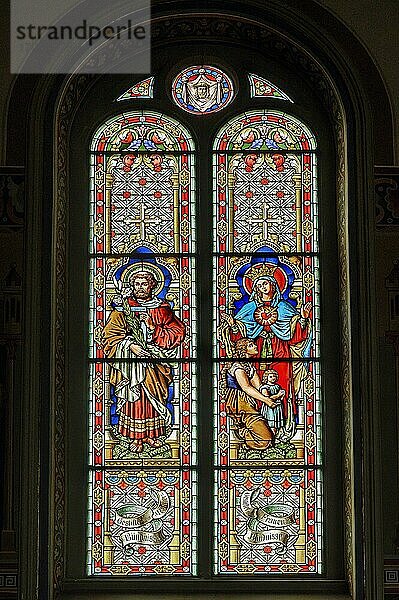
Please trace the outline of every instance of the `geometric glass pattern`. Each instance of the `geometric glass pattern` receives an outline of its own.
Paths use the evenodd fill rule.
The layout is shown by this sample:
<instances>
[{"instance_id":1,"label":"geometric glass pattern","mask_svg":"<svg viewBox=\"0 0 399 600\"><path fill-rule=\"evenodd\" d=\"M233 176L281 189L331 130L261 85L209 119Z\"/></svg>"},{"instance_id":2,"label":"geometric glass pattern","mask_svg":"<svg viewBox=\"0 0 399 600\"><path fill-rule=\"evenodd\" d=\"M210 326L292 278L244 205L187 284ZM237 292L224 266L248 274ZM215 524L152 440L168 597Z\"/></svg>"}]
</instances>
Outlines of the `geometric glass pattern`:
<instances>
[{"instance_id":1,"label":"geometric glass pattern","mask_svg":"<svg viewBox=\"0 0 399 600\"><path fill-rule=\"evenodd\" d=\"M215 554L214 569L216 574L238 574L323 572L321 515L322 497L322 408L320 362L320 308L316 158L316 139L304 124L284 112L265 109L249 111L232 119L219 131L214 144L214 254L213 277L214 301L214 456L216 472L215 503Z\"/></svg>"},{"instance_id":2,"label":"geometric glass pattern","mask_svg":"<svg viewBox=\"0 0 399 600\"><path fill-rule=\"evenodd\" d=\"M250 83L250 97L271 97L280 99L288 101L293 103L292 99L280 89L272 83L264 78L252 73L247 75Z\"/></svg>"},{"instance_id":3,"label":"geometric glass pattern","mask_svg":"<svg viewBox=\"0 0 399 600\"><path fill-rule=\"evenodd\" d=\"M196 407L196 301L194 208L195 198L194 143L188 131L174 119L153 111L125 111L104 123L94 135L91 148L90 249L89 275L89 486L88 573L94 575L195 575L197 570L196 553L197 518L196 505L197 424Z\"/></svg>"},{"instance_id":4,"label":"geometric glass pattern","mask_svg":"<svg viewBox=\"0 0 399 600\"><path fill-rule=\"evenodd\" d=\"M224 108L232 101L234 93L233 84L228 75L216 67L206 65L204 66L193 66L185 69L177 75L172 84L172 97L176 104L182 109L192 114L201 115L219 111Z\"/></svg>"},{"instance_id":5,"label":"geometric glass pattern","mask_svg":"<svg viewBox=\"0 0 399 600\"><path fill-rule=\"evenodd\" d=\"M142 99L145 98L153 98L154 82L155 77L150 77L135 84L116 99L116 101L128 100L138 98Z\"/></svg>"},{"instance_id":6,"label":"geometric glass pattern","mask_svg":"<svg viewBox=\"0 0 399 600\"><path fill-rule=\"evenodd\" d=\"M216 521L215 560L219 574L244 575L279 574L284 577L290 574L317 573L320 560L321 549L318 541L322 523L321 484L319 472L312 469L284 468L271 468L267 470L258 467L251 469L232 469L219 471L215 487Z\"/></svg>"},{"instance_id":7,"label":"geometric glass pattern","mask_svg":"<svg viewBox=\"0 0 399 600\"><path fill-rule=\"evenodd\" d=\"M188 470L181 471L168 468L161 468L157 470L110 470L91 472L90 479L89 516L88 537L90 550L89 554L88 573L92 575L112 575L116 576L137 575L154 575L158 576L195 575L196 553L195 523L196 515L196 486L195 473Z\"/></svg>"}]
</instances>

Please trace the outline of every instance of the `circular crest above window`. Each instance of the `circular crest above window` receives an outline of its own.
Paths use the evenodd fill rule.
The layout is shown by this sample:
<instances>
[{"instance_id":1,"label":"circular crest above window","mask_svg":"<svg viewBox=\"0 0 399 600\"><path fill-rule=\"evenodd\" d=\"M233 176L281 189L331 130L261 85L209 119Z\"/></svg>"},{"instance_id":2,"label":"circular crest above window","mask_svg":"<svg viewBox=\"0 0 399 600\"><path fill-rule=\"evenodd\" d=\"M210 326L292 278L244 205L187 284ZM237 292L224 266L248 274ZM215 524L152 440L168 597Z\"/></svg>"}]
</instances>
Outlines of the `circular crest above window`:
<instances>
[{"instance_id":1,"label":"circular crest above window","mask_svg":"<svg viewBox=\"0 0 399 600\"><path fill-rule=\"evenodd\" d=\"M233 84L230 78L222 71L216 67L204 65L188 67L177 75L172 85L172 91L173 99L179 107L188 112L199 115L211 113L221 110L229 104L233 98Z\"/></svg>"}]
</instances>

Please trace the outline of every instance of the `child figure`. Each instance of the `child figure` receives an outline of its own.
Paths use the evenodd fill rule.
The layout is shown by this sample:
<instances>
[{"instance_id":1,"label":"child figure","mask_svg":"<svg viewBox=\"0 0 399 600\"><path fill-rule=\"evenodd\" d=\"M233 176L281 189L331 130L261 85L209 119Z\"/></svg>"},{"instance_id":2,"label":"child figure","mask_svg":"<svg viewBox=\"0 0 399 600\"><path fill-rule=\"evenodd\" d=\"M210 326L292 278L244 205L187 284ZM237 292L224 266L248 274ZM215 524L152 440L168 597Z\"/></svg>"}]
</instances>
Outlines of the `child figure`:
<instances>
[{"instance_id":1,"label":"child figure","mask_svg":"<svg viewBox=\"0 0 399 600\"><path fill-rule=\"evenodd\" d=\"M281 401L285 394L285 390L277 383L278 377L278 373L273 369L269 369L264 372L262 379L262 384L259 390L262 394L266 396L276 404L275 408L263 403L260 410L262 415L267 421L274 434L284 425L283 416L282 405Z\"/></svg>"}]
</instances>

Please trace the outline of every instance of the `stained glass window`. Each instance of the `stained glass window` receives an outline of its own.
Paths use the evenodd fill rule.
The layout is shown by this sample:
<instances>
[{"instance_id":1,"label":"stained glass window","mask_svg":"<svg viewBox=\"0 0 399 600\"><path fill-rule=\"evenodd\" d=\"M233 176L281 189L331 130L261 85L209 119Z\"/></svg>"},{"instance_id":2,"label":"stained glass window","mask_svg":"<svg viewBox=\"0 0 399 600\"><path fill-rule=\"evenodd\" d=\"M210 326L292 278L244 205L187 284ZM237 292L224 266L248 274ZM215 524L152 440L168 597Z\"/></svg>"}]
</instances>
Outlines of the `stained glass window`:
<instances>
[{"instance_id":1,"label":"stained glass window","mask_svg":"<svg viewBox=\"0 0 399 600\"><path fill-rule=\"evenodd\" d=\"M214 567L216 574L246 575L322 572L322 486L323 477L321 435L322 408L321 404L318 221L315 138L301 122L286 113L268 110L246 112L227 123L218 134L214 146L214 369L215 538Z\"/></svg>"},{"instance_id":2,"label":"stained glass window","mask_svg":"<svg viewBox=\"0 0 399 600\"><path fill-rule=\"evenodd\" d=\"M287 113L266 109L249 111L228 121L217 134L213 146L213 317L203 313L203 324L213 319L213 351L198 365L196 284L203 291L204 281L197 281L198 250L196 245L194 144L191 135L178 121L154 111L127 111L106 121L95 134L91 147L90 280L88 571L90 575L162 576L197 575L210 566L197 564L197 534L200 503L196 493L200 478L212 463L213 483L206 479L202 489L213 489L214 514L212 568L214 576L323 573L323 477L319 266L316 138L304 124ZM197 394L205 408L213 401L213 450L207 448L206 468L198 468L197 429L210 427L207 408L197 424ZM213 378L213 390L206 389L202 377L207 369ZM199 207L209 201L205 193L199 199Z\"/></svg>"},{"instance_id":3,"label":"stained glass window","mask_svg":"<svg viewBox=\"0 0 399 600\"><path fill-rule=\"evenodd\" d=\"M233 83L227 74L216 67L207 65L201 66L193 66L185 69L177 75L172 85L172 97L176 104L182 109L193 114L199 115L203 115L219 111L225 108L232 101L234 94Z\"/></svg>"},{"instance_id":4,"label":"stained glass window","mask_svg":"<svg viewBox=\"0 0 399 600\"><path fill-rule=\"evenodd\" d=\"M248 75L250 86L250 93L251 97L270 97L288 101L292 103L293 102L289 96L274 84L264 78L259 76L255 74L250 74Z\"/></svg>"},{"instance_id":5,"label":"stained glass window","mask_svg":"<svg viewBox=\"0 0 399 600\"><path fill-rule=\"evenodd\" d=\"M195 197L194 144L189 132L175 120L156 112L129 111L112 118L102 125L94 136L91 148L90 273L89 438L89 514L87 571L91 575L194 575L197 570L196 547L197 512L196 505L197 454L196 431L196 322L194 205Z\"/></svg>"},{"instance_id":6,"label":"stained glass window","mask_svg":"<svg viewBox=\"0 0 399 600\"><path fill-rule=\"evenodd\" d=\"M116 100L118 101L134 99L139 98L153 98L154 92L154 77L149 77L135 84L119 96Z\"/></svg>"}]
</instances>

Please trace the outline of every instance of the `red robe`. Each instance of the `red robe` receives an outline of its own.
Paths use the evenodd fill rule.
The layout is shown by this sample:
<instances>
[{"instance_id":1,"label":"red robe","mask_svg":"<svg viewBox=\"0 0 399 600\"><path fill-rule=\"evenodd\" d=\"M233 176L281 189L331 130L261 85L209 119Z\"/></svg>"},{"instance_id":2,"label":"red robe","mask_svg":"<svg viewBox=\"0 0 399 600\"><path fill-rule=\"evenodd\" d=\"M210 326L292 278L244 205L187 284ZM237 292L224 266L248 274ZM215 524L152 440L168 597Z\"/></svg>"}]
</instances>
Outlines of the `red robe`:
<instances>
[{"instance_id":1,"label":"red robe","mask_svg":"<svg viewBox=\"0 0 399 600\"><path fill-rule=\"evenodd\" d=\"M145 378L140 387L140 398L134 402L126 401L118 412L118 430L121 435L130 439L143 440L167 435L165 416L159 413L149 398L149 394L160 402L162 406L166 407L169 391L169 386L172 382L171 368L166 363L155 363L147 362L144 358L145 366ZM184 337L185 331L184 325L174 313L168 303L164 301L158 307L146 309L154 324L155 328L152 334L152 344L161 349L173 349L180 345ZM113 310L104 329L105 340L104 351L107 357L116 359L118 344L131 334L123 311ZM116 386L120 383L123 377L128 378L122 371L111 366L110 383ZM129 299L129 305L134 306L143 306L133 299ZM134 353L129 355L134 359Z\"/></svg>"}]
</instances>

